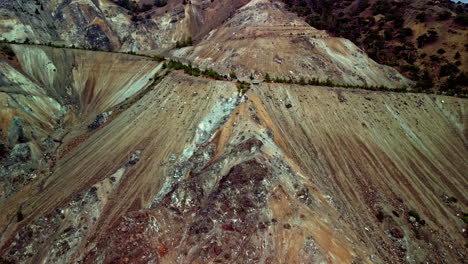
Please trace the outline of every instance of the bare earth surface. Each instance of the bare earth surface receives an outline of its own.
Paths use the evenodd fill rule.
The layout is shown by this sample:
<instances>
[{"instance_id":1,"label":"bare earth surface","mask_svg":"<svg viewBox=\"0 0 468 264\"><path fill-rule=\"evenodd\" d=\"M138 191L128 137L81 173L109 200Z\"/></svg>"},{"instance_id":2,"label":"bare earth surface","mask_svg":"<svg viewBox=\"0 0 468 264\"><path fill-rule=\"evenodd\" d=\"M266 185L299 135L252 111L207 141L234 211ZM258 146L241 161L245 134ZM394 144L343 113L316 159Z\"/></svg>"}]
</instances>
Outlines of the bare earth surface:
<instances>
[{"instance_id":1,"label":"bare earth surface","mask_svg":"<svg viewBox=\"0 0 468 264\"><path fill-rule=\"evenodd\" d=\"M281 3L264 0L253 0L241 8L228 20L220 27L211 31L202 41L195 46L173 51L173 56L189 61L204 68L213 67L226 75L233 71L241 77L248 78L251 74L256 78L262 78L267 72L273 77L294 78L298 79L302 77L307 79L316 78L323 80L330 79L339 84L366 85L382 85L392 88L404 86L411 86L412 82L404 77L392 68L378 64L369 57L349 40L330 37L326 32L317 30L308 25L293 14L285 11Z\"/></svg>"},{"instance_id":2,"label":"bare earth surface","mask_svg":"<svg viewBox=\"0 0 468 264\"><path fill-rule=\"evenodd\" d=\"M173 72L154 84L150 85L157 63L138 57L107 53L100 59L101 53L15 47L25 76L1 63L14 77L2 77L2 81L24 78L49 94L53 94L51 81L63 81L75 91L74 118L70 120L69 131L52 150L59 154L48 167L9 196L0 204L1 248L2 261L10 263L354 263L462 263L465 257L466 229L462 217L468 206L465 194L468 149L466 142L466 99L440 96L369 91L322 87L267 84L253 85L247 94L240 96L233 82L208 80ZM71 56L75 64L71 74L53 75L28 67L28 58L41 55L37 60L59 65L62 56ZM111 112L109 119L92 131L85 128L99 112ZM101 77L94 85L92 96L88 96L86 82L97 74ZM132 79L122 88L123 69L129 63ZM129 92L128 100L116 100L115 93ZM47 104L40 107L53 114ZM79 60L92 55L96 60ZM65 72L69 64L63 64L60 69ZM155 65L145 70L147 63ZM10 91L7 96L18 96Z\"/></svg>"},{"instance_id":3,"label":"bare earth surface","mask_svg":"<svg viewBox=\"0 0 468 264\"><path fill-rule=\"evenodd\" d=\"M218 0L169 1L167 5L133 13L109 0L39 1L13 0L0 2L0 32L3 39L35 42L49 45L2 45L0 55L0 264L23 263L341 263L466 263L468 238L467 213L468 132L467 99L436 95L386 92L307 85L282 85L260 81L267 72L272 77L330 79L334 84L368 85L412 88L413 83L392 68L377 64L349 40L333 37L306 24L302 19L287 11L280 1L254 0L250 1ZM119 53L115 51L133 51L159 54L223 74L235 71L239 78L252 83L249 90L229 78L218 80L192 76L170 69L156 58ZM106 52L64 48L51 48L52 44L74 45L114 51ZM190 36L194 45L184 43Z\"/></svg>"}]
</instances>

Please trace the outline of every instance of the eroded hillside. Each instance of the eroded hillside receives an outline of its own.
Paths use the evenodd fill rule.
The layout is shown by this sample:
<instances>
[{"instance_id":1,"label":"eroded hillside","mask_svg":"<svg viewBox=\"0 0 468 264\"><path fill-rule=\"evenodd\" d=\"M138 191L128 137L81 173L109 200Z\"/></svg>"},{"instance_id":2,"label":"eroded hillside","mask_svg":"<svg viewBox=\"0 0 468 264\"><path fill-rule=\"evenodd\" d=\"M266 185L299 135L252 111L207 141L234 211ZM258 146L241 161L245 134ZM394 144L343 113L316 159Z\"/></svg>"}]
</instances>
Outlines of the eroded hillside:
<instances>
[{"instance_id":1,"label":"eroded hillside","mask_svg":"<svg viewBox=\"0 0 468 264\"><path fill-rule=\"evenodd\" d=\"M149 85L157 70L158 63L152 60L133 56L100 52L94 52L31 46L13 45L14 60L0 60L0 97L1 101L0 116L0 141L2 152L3 165L0 169L2 179L0 201L18 191L18 187L26 184L33 179L48 172L35 170L46 164L55 162L54 151L62 142L64 137L75 129L81 133L95 120L96 116L105 112L106 118L114 106L118 105Z\"/></svg>"},{"instance_id":2,"label":"eroded hillside","mask_svg":"<svg viewBox=\"0 0 468 264\"><path fill-rule=\"evenodd\" d=\"M182 59L187 59L205 68L210 67L218 69L225 75L232 71L247 79L251 74L254 78L263 78L265 74L287 78L317 78L323 80L332 79L335 83L357 85L382 85L393 88L412 85L412 83L392 68L377 64L349 40L331 37L324 31L318 30L310 26L291 13L286 11L282 3L268 0L253 0L241 8L228 20L220 27L212 31L199 43L195 46L173 51L173 55Z\"/></svg>"},{"instance_id":3,"label":"eroded hillside","mask_svg":"<svg viewBox=\"0 0 468 264\"><path fill-rule=\"evenodd\" d=\"M313 0L309 1L297 0L281 0L287 5L287 9L298 14L309 24L314 27L325 30L335 36L347 38L360 47L373 59L379 63L392 66L409 78L417 82L419 89L428 91L438 90L451 94L466 94L468 90L468 79L467 75L468 65L467 48L466 44L468 24L468 3L461 1L442 0L438 1L424 0L400 1L378 0Z\"/></svg>"},{"instance_id":4,"label":"eroded hillside","mask_svg":"<svg viewBox=\"0 0 468 264\"><path fill-rule=\"evenodd\" d=\"M62 96L54 96L54 81L71 79L70 85L76 93L77 120L54 152L55 162L44 166L51 173L41 174L0 204L1 250L2 261L16 263L353 263L459 263L465 259L466 227L462 214L467 211L466 188L467 154L466 99L420 94L381 92L324 87L266 84L254 85L245 95L240 95L235 83L193 77L174 71L152 85L150 79L158 68L156 62L135 56L31 47L14 47L19 64L14 68L3 60L1 65L11 73L2 76L2 89L15 79L26 80L34 87L59 103L54 109L41 103L41 109L54 113L62 108ZM116 108L121 110L89 133L86 127L100 111L105 112ZM59 74L28 67L33 61L55 64ZM86 80L98 75L94 94L88 103ZM123 92L132 92L134 96L123 102ZM15 90L27 89L15 84ZM6 92L10 98L17 93Z\"/></svg>"},{"instance_id":5,"label":"eroded hillside","mask_svg":"<svg viewBox=\"0 0 468 264\"><path fill-rule=\"evenodd\" d=\"M336 37L308 25L288 1L290 10L280 0L143 0L139 1L115 0L9 0L0 2L0 40L7 40L0 50L0 263L398 263L464 263L466 259L468 199L466 195L468 166L467 99L437 95L408 93L422 88L392 68L377 63L351 41ZM387 31L394 27L396 19L376 1L351 1L349 9L358 8L357 2L365 4L362 17L378 7L384 17L375 14L375 22L388 21L390 25L375 26ZM318 7L327 1L307 1L307 5ZM41 44L37 45L10 45L12 41ZM417 33L421 24L407 24ZM119 52L141 52L138 56ZM335 7L346 8L341 0Z\"/></svg>"},{"instance_id":6,"label":"eroded hillside","mask_svg":"<svg viewBox=\"0 0 468 264\"><path fill-rule=\"evenodd\" d=\"M41 1L24 3L18 0L18 6L12 0L2 4L0 11L4 16L0 30L3 40L82 47L96 49L144 52L150 54L165 53L182 60L191 62L204 68L214 67L225 75L234 70L240 77L246 78L251 75L255 78L262 78L267 73L273 76L285 78L316 78L323 81L330 79L335 83L353 85L386 86L391 88L410 87L414 84L393 69L376 63L349 40L331 37L324 31L319 31L307 24L294 14L285 10L284 4L278 1L261 0L247 1L171 1L165 6L148 8L144 10L129 10L118 1L75 1L68 3L57 1ZM30 14L24 16L19 13Z\"/></svg>"},{"instance_id":7,"label":"eroded hillside","mask_svg":"<svg viewBox=\"0 0 468 264\"><path fill-rule=\"evenodd\" d=\"M100 0L96 1L83 0L73 1L39 0L35 1L19 0L9 0L0 2L0 39L22 42L26 40L35 43L52 43L58 45L74 46L108 50L136 51L157 49L162 50L174 48L176 41L184 41L189 37L196 38L222 23L230 14L234 10L243 5L244 1L225 0L216 2L208 0L171 1L165 6L157 6L150 3L149 8L141 9L142 4L138 4L138 8L130 9L126 6L118 5L119 1Z\"/></svg>"},{"instance_id":8,"label":"eroded hillside","mask_svg":"<svg viewBox=\"0 0 468 264\"><path fill-rule=\"evenodd\" d=\"M451 95L467 95L466 51L467 5L449 0L437 1L424 0L410 1L371 0L339 1L317 0L310 1L294 0L222 0L218 1L204 0L100 0L96 1L82 0L71 1L59 0L8 0L0 3L0 40L10 42L20 42L116 51L172 54L181 59L187 59L204 67L215 67L226 74L234 70L244 77L252 75L256 78L268 73L284 78L329 78L339 84L399 87L416 85L418 91L439 92ZM403 73L405 77L399 74L395 69ZM194 47L177 50L186 46ZM386 67L377 63L393 67Z\"/></svg>"}]
</instances>

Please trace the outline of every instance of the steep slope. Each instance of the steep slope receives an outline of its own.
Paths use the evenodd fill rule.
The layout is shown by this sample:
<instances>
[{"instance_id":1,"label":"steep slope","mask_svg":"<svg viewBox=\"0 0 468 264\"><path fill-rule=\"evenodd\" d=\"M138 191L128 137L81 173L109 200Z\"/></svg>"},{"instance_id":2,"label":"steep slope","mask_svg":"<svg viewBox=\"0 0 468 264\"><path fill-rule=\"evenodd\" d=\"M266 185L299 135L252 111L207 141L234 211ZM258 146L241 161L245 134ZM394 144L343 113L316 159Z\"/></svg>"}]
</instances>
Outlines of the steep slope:
<instances>
[{"instance_id":1,"label":"steep slope","mask_svg":"<svg viewBox=\"0 0 468 264\"><path fill-rule=\"evenodd\" d=\"M468 150L466 99L422 94L381 92L341 88L254 83L245 94L245 84L190 76L147 57L29 45L14 45L0 50L0 263L353 263L463 263L466 258L468 201L465 194ZM68 0L28 1L17 0L0 3L0 33L10 39L30 37L32 41L61 43L115 50L145 50L150 54L163 52L183 61L227 74L234 70L242 80L252 75L259 80L268 72L271 77L331 79L334 83L398 87L413 84L393 69L378 64L350 41L333 37L308 25L275 0L236 1L232 0L172 1L161 7L146 7L150 1ZM185 41L190 36L195 39L195 46L173 49L175 41Z\"/></svg>"},{"instance_id":2,"label":"steep slope","mask_svg":"<svg viewBox=\"0 0 468 264\"><path fill-rule=\"evenodd\" d=\"M140 91L152 82L158 63L146 58L117 54L17 45L12 45L15 56L16 65L9 60L0 60L0 96L1 100L0 117L0 140L2 152L0 158L0 176L2 180L0 201L5 199L31 180L47 173L34 171L42 165L54 162L53 152L72 127L81 132L95 120L97 115L109 110Z\"/></svg>"},{"instance_id":3,"label":"steep slope","mask_svg":"<svg viewBox=\"0 0 468 264\"><path fill-rule=\"evenodd\" d=\"M401 262L416 263L430 261L438 263L456 263L465 258L463 251L465 224L460 217L466 209L465 176L467 151L466 138L466 101L452 98L365 92L360 91L350 92L338 89L291 87L284 89L272 86L258 88L259 98L280 132L284 133L285 143L284 150L298 166L304 175L308 175L316 188L326 195L340 215L340 219L350 225L371 253L381 257L384 263L397 263ZM416 211L421 216L419 222L410 219ZM460 198L457 205L450 197ZM291 108L283 107L290 104Z\"/></svg>"},{"instance_id":4,"label":"steep slope","mask_svg":"<svg viewBox=\"0 0 468 264\"><path fill-rule=\"evenodd\" d=\"M451 95L466 94L467 79L466 48L463 43L466 38L466 4L454 3L450 0L438 1L423 0L413 1L383 1L371 0L337 1L316 0L312 1L284 0L286 8L277 1L266 1L261 5L256 4L263 1L205 0L138 1L118 0L88 0L66 1L39 0L35 1L10 0L0 3L0 40L38 43L84 47L96 49L159 53L175 48L177 42L183 43L190 38L203 43L197 48L175 52L178 58L189 58L198 64L216 67L226 73L234 70L248 76L252 73L258 77L266 72L299 78L303 76L307 78L318 77L348 84L386 85L392 87L408 85L407 81L394 71L376 64L372 60L385 65L390 65L418 84L418 90L438 90ZM250 14L246 9L227 25L221 25L250 1ZM328 38L328 33L310 28L304 21L316 28L326 30L333 36L348 38L356 44L340 38ZM302 18L292 17L286 10L299 14ZM371 61L362 53L361 49L370 55ZM267 21L261 21L263 17L268 17Z\"/></svg>"},{"instance_id":5,"label":"steep slope","mask_svg":"<svg viewBox=\"0 0 468 264\"><path fill-rule=\"evenodd\" d=\"M240 98L234 83L195 78L174 71L130 107L61 158L46 181L33 183L0 206L2 233L0 250L5 261L24 263L115 263L201 263L220 262L247 263L418 263L428 261L440 263L456 263L466 259L462 213L467 211L464 174L467 170L466 117L467 100L438 96L387 93L305 86L259 85ZM75 141L70 138L65 140L63 147Z\"/></svg>"},{"instance_id":6,"label":"steep slope","mask_svg":"<svg viewBox=\"0 0 468 264\"><path fill-rule=\"evenodd\" d=\"M382 64L389 65L397 69L410 79L417 81L420 89L427 90L439 90L451 94L468 94L468 57L466 44L468 24L468 4L457 1L445 0L437 1L425 0L403 1L371 0L313 0L309 1L295 0L283 0L289 10L298 14L313 27L326 30L333 35L349 39L364 50L371 58Z\"/></svg>"},{"instance_id":7,"label":"steep slope","mask_svg":"<svg viewBox=\"0 0 468 264\"><path fill-rule=\"evenodd\" d=\"M265 0L253 0L241 8L225 23L220 27L212 31L196 46L174 51L173 56L189 60L196 65L215 68L225 74L234 71L239 75L246 78L251 74L258 78L262 78L264 74L268 73L272 76L299 78L318 78L322 80L331 79L334 83L360 85L382 85L390 87L410 86L411 82L390 67L380 65L367 57L365 53L348 40L330 37L326 32L317 30L311 27L291 13L287 12L281 2Z\"/></svg>"},{"instance_id":8,"label":"steep slope","mask_svg":"<svg viewBox=\"0 0 468 264\"><path fill-rule=\"evenodd\" d=\"M338 84L385 86L393 88L413 85L413 83L391 68L377 64L351 42L345 39L330 37L326 32L317 30L309 26L300 18L285 10L284 4L278 1L257 0L253 1L171 1L164 7L151 7L144 9L134 7L130 10L109 1L92 1L82 0L69 2L51 1L21 3L20 8L12 3L4 4L0 10L5 14L4 27L0 29L4 39L24 41L28 35L28 41L43 43L61 44L109 50L134 51L146 52L150 54L166 52L177 58L186 60L205 68L212 67L225 74L235 71L244 79L252 74L257 78L262 78L265 73L280 77L329 79ZM193 43L188 39L194 39L197 46L169 51L173 48ZM24 9L31 10L31 16L22 16ZM32 12L40 5L45 11Z\"/></svg>"},{"instance_id":9,"label":"steep slope","mask_svg":"<svg viewBox=\"0 0 468 264\"><path fill-rule=\"evenodd\" d=\"M70 1L42 0L33 1L19 0L10 0L0 2L0 35L3 39L22 42L26 40L36 43L52 43L61 45L85 47L108 50L137 51L144 50L173 48L177 41L184 41L191 36L195 38L205 33L218 25L229 16L232 11L243 5L244 1L224 0L215 2L208 0L178 1L170 1L166 6L160 7L151 5L146 9L141 9L142 5L136 5L131 11L108 0L91 1L87 0Z\"/></svg>"},{"instance_id":10,"label":"steep slope","mask_svg":"<svg viewBox=\"0 0 468 264\"><path fill-rule=\"evenodd\" d=\"M94 52L78 50L50 48L35 46L13 45L13 49L23 70L32 80L45 88L49 95L59 100L63 104L71 103L77 105L79 113L82 118L92 118L96 115L132 96L147 85L156 72L158 63L147 58L104 52Z\"/></svg>"}]
</instances>

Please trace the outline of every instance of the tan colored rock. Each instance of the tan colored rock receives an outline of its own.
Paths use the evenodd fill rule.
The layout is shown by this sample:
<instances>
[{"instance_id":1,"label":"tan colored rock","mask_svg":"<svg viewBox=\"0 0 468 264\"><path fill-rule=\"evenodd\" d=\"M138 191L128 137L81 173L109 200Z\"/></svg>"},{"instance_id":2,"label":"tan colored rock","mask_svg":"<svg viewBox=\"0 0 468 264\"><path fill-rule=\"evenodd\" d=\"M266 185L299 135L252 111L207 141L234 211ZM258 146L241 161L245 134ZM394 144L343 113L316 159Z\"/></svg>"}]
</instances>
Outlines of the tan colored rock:
<instances>
[{"instance_id":1,"label":"tan colored rock","mask_svg":"<svg viewBox=\"0 0 468 264\"><path fill-rule=\"evenodd\" d=\"M330 37L326 32L317 30L307 24L295 15L286 11L281 2L262 0L253 0L241 8L228 20L221 26L213 30L195 46L172 51L172 55L185 61L187 60L203 68L213 68L225 74L235 71L239 77L247 78L252 74L258 79L262 79L267 72L272 77L293 78L297 80L301 78L309 79L316 78L324 81L328 79L337 84L380 86L381 85L393 88L412 85L412 82L390 67L380 65L371 59L360 49L349 40Z\"/></svg>"},{"instance_id":2,"label":"tan colored rock","mask_svg":"<svg viewBox=\"0 0 468 264\"><path fill-rule=\"evenodd\" d=\"M457 198L461 208L468 204L464 196L464 172L468 169L465 161L466 99L439 96L351 90L323 87L262 84L254 87L242 98L238 98L235 83L195 78L174 71L138 101L61 158L41 188L34 184L0 206L3 215L0 222L6 229L1 241L3 256L16 251L10 258L26 264L50 258L72 263L78 260L93 264L100 258L105 263L127 259L135 263L159 262L170 263L205 263L230 260L236 263L320 263L324 261L335 263L402 263L408 258L420 261L447 259L454 262L463 256L463 221L455 216L456 209L445 204L439 194L445 193ZM40 217L46 215L52 225L64 228L71 219L55 217L56 208L70 207L79 215L91 210L96 219L85 232L81 230L71 252L58 256L54 247L64 242L53 235L56 229L46 228L39 236L33 232L31 240L21 240L31 223L42 227ZM414 208L426 222L416 234L404 215ZM396 241L387 235L388 229L400 227L406 236ZM20 204L26 218L19 223L10 222ZM68 202L75 195L86 198L89 204L81 207ZM139 161L131 167L125 165L136 150L141 151ZM36 253L34 259L25 254L24 248L32 248ZM87 195L93 192L90 183L97 187L97 200ZM112 185L107 184L108 177L122 177ZM376 216L381 210L383 215L380 220ZM17 243L14 248L9 246L10 241ZM42 245L51 245L53 251Z\"/></svg>"}]
</instances>

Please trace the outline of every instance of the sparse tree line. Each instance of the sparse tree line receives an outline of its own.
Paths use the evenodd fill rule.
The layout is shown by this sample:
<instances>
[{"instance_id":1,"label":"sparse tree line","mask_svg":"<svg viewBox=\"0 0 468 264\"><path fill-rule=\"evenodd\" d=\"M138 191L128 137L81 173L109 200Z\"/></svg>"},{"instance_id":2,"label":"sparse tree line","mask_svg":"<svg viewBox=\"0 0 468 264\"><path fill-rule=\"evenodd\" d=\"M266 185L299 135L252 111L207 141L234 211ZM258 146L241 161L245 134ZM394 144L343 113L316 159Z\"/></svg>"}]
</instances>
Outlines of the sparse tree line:
<instances>
[{"instance_id":1,"label":"sparse tree line","mask_svg":"<svg viewBox=\"0 0 468 264\"><path fill-rule=\"evenodd\" d=\"M275 83L336 87L371 90L376 91L408 92L421 93L431 93L462 97L466 98L468 95L465 90L454 88L443 89L439 92L435 92L430 89L433 87L433 80L429 73L425 71L421 80L417 82L415 87L411 89L405 86L397 88L390 88L382 85L378 86L342 84L335 83L329 79L323 80L314 77L307 79L303 77L299 78L289 77L271 77L269 73L265 74L263 80L266 83ZM237 79L237 74L233 71L227 75L220 74L211 68L203 70L191 64L186 65L181 62L174 60L168 60L163 56L159 55L151 56L140 54L133 52L120 52L104 50L99 51L126 54L150 58L158 62L163 62L163 69L184 70L185 74L197 77L201 76L217 80L224 80ZM450 75L447 82L449 82L451 87L458 87L459 84L464 84L468 83L468 76L464 73L452 77L453 73L459 69L454 65L447 65L441 67L441 74L445 76ZM27 43L20 43L15 41L3 42L1 52L5 54L11 59L15 56L14 52L7 44L29 44L29 40ZM73 46L58 45L50 43L46 44L33 44L40 46L46 46L58 48L63 48L87 50L98 51L98 49ZM250 83L238 80L237 82L239 90L244 94L250 87ZM254 80L253 74L250 74L249 79ZM439 53L443 53L441 50Z\"/></svg>"},{"instance_id":2,"label":"sparse tree line","mask_svg":"<svg viewBox=\"0 0 468 264\"><path fill-rule=\"evenodd\" d=\"M187 66L181 62L174 60L170 60L163 63L163 69L184 70L184 73L193 76L197 77L202 76L207 78L211 78L217 80L223 80L228 78L228 76L226 75L222 75L217 72L211 68L205 69L207 70L201 70L200 68L193 66L190 62Z\"/></svg>"},{"instance_id":3,"label":"sparse tree line","mask_svg":"<svg viewBox=\"0 0 468 264\"><path fill-rule=\"evenodd\" d=\"M418 36L414 36L414 32L409 27L405 27L405 19L403 15L408 5L405 1L401 2L377 1L373 3L366 0L361 0L353 14L346 14L342 12L334 12L335 8L343 8L348 4L344 1L318 0L305 1L301 0L283 0L290 10L304 17L308 23L317 28L327 30L336 35L350 39L365 50L370 57L380 63L395 67L406 76L418 83L417 87L422 91L437 89L447 94L453 95L458 94L466 94L468 85L467 74L459 70L463 60L458 52L452 63L445 53L425 54L422 49L438 41L440 37L436 29L430 29ZM452 12L442 11L434 14L423 11L417 13L415 21L422 23L433 20L444 21L451 19L457 25L468 26L468 15L462 5L453 3L446 6ZM142 19L137 13L149 11L153 6L161 7L167 4L166 0L156 0L151 4L140 5L131 0L112 0L117 4L127 9L133 20L138 21ZM181 48L193 45L192 37L175 42L175 48ZM367 10L371 11L372 15L383 15L384 19L376 20L373 16L363 17L358 15ZM93 47L86 48L82 47L78 49L101 50ZM54 45L49 42L48 46L65 47L64 45ZM43 8L40 2L36 0L38 7ZM127 54L139 55L132 51ZM24 43L30 44L27 38ZM73 46L69 48L77 48Z\"/></svg>"},{"instance_id":4,"label":"sparse tree line","mask_svg":"<svg viewBox=\"0 0 468 264\"><path fill-rule=\"evenodd\" d=\"M193 76L197 77L202 76L206 78L209 78L217 80L228 80L238 79L236 74L233 70L229 75L223 75L210 68L203 70L195 66L190 63L186 65L178 61L174 60L170 60L163 63L163 69L176 70L184 70L184 73ZM237 80L237 85L239 93L242 94L246 93L251 87L251 83L244 81Z\"/></svg>"},{"instance_id":5,"label":"sparse tree line","mask_svg":"<svg viewBox=\"0 0 468 264\"><path fill-rule=\"evenodd\" d=\"M13 44L30 44L42 46L46 46L59 48L80 49L96 51L117 52L111 50L105 49L101 49L97 47L89 47L73 45L57 44L51 42L45 43L39 43L31 42L28 37L23 41L22 42L14 40L9 40L1 39L0 37L0 43ZM176 41L175 48L180 48L190 46L194 45L193 44L193 40L191 36L189 36L186 40L182 41ZM132 51L128 51L127 54L137 55L141 55ZM123 52L119 52L117 53L121 53Z\"/></svg>"},{"instance_id":6,"label":"sparse tree line","mask_svg":"<svg viewBox=\"0 0 468 264\"><path fill-rule=\"evenodd\" d=\"M376 86L368 85L366 82L364 85L360 85L342 84L334 82L328 78L324 81L319 79L315 77L308 79L302 77L298 79L291 77L286 78L282 77L276 77L272 78L267 72L264 76L264 82L269 83L293 84L302 85L322 86L333 87L349 88L354 89L362 89L376 91L406 92L436 94L443 94L452 96L456 96L465 98L468 97L468 94L462 90L449 90L438 92L432 91L426 87L428 86L432 87L432 85L427 85L424 87L425 82L418 82L415 87L410 89L406 86L403 86L395 88L390 88L383 85ZM425 81L433 82L427 72ZM458 82L463 80L456 79L454 82ZM465 79L467 75L463 75Z\"/></svg>"},{"instance_id":7,"label":"sparse tree line","mask_svg":"<svg viewBox=\"0 0 468 264\"><path fill-rule=\"evenodd\" d=\"M44 46L56 48L73 49L82 50L95 51L106 52L115 53L126 54L144 57L152 58L160 61L161 57L157 55L153 57L147 55L141 54L136 53L132 51L124 52L114 51L106 49L101 49L97 47L88 47L73 45L58 44L50 42L46 43L38 43L32 42L27 38L22 42L21 42L14 40L10 40L0 39L0 43L4 43L3 47L5 47L10 48L6 45L8 44L25 45L29 45Z\"/></svg>"},{"instance_id":8,"label":"sparse tree line","mask_svg":"<svg viewBox=\"0 0 468 264\"><path fill-rule=\"evenodd\" d=\"M370 86L367 84L361 85L341 84L333 82L332 80L328 78L324 81L319 79L320 78L313 77L309 79L302 77L298 79L291 77L286 78L282 77L276 77L272 78L267 72L264 76L264 82L269 83L293 84L302 85L322 86L333 87L351 88L358 89L363 89L377 91L384 91L403 92L407 92L409 91L407 86L403 86L398 88L390 88L383 85L377 86Z\"/></svg>"},{"instance_id":9,"label":"sparse tree line","mask_svg":"<svg viewBox=\"0 0 468 264\"><path fill-rule=\"evenodd\" d=\"M282 0L290 10L303 17L311 25L316 28L326 30L334 35L349 39L365 50L368 55L379 63L395 67L406 76L418 83L417 87L423 91L431 89L438 89L447 94L466 94L468 85L466 73L461 72L458 68L464 59L460 59L460 50L454 62L444 57L443 53L429 54L424 53L423 48L440 40L439 33L434 28L430 28L416 37L411 28L405 26L414 22L423 24L428 22L439 21L450 25L454 28L468 25L468 18L467 9L468 5L449 1L428 1L427 6L440 6L442 11L434 13L423 11L417 11L415 19L411 20L410 16L404 16L410 12L415 12L410 1L385 1L381 0L375 1L364 0L356 1L334 0ZM450 28L448 34L453 34Z\"/></svg>"}]
</instances>

